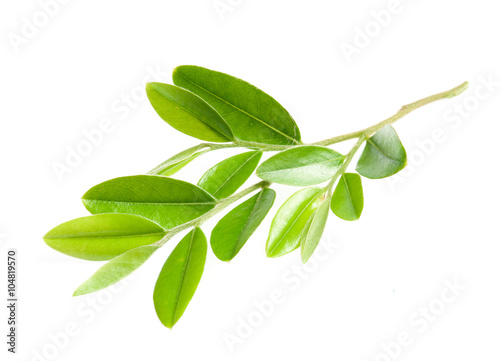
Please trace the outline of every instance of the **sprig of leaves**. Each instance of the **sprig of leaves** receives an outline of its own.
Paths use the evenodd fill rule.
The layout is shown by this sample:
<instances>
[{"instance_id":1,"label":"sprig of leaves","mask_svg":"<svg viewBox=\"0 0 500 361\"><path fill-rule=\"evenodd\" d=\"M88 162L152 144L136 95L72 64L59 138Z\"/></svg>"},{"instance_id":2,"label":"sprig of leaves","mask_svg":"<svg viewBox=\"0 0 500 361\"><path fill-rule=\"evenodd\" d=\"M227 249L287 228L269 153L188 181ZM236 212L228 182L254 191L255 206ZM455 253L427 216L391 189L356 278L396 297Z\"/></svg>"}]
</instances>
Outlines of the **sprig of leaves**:
<instances>
[{"instance_id":1,"label":"sprig of leaves","mask_svg":"<svg viewBox=\"0 0 500 361\"><path fill-rule=\"evenodd\" d=\"M145 90L154 109L163 120L182 133L211 143L203 143L180 152L145 174L116 178L94 186L81 199L92 215L67 222L55 227L44 236L45 242L54 249L69 256L94 261L108 261L75 291L74 296L83 295L103 289L121 280L146 262L158 249L180 232L190 230L172 251L159 274L153 297L155 309L161 322L170 329L179 320L193 296L203 273L207 251L207 240L200 226L209 218L254 192L258 192L237 205L221 218L210 234L210 245L215 256L222 261L230 261L236 256L270 211L275 200L275 191L269 188L272 183L302 187L280 206L273 218L265 248L268 257L279 257L299 249L304 264L312 256L321 239L330 211L341 219L350 221L360 219L364 204L361 176L373 179L385 178L399 172L406 164L406 152L392 124L413 110L437 100L456 96L467 88L467 83L402 107L394 116L365 129L310 144L303 144L298 126L288 112L273 98L254 86L233 76L196 66L179 66L173 73L173 84L149 83ZM245 148L249 150L226 159L208 169L196 184L169 177L207 152L223 148ZM351 139L358 141L345 156L327 146ZM262 181L236 193L254 172ZM356 153L365 144L353 174L346 171ZM278 152L259 165L263 152Z\"/></svg>"}]
</instances>

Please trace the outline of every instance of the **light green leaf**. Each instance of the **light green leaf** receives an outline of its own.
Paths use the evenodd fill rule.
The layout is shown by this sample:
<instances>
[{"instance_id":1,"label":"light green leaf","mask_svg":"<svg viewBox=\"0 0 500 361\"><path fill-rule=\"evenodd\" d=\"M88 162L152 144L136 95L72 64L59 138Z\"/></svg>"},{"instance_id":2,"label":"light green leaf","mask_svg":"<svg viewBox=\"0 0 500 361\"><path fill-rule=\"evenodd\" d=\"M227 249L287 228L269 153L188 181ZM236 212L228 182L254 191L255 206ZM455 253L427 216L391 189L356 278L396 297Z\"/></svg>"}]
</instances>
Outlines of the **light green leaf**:
<instances>
[{"instance_id":1,"label":"light green leaf","mask_svg":"<svg viewBox=\"0 0 500 361\"><path fill-rule=\"evenodd\" d=\"M147 95L154 109L163 120L179 131L199 139L214 142L227 142L234 139L232 132L225 120L208 104L198 96L186 90L173 85L158 83L148 83L146 87Z\"/></svg>"},{"instance_id":2,"label":"light green leaf","mask_svg":"<svg viewBox=\"0 0 500 361\"><path fill-rule=\"evenodd\" d=\"M373 179L378 179L390 176L402 170L407 165L407 157L406 152L396 132L392 126L387 125L366 141L366 145L360 157L356 167L356 171L363 176Z\"/></svg>"},{"instance_id":3,"label":"light green leaf","mask_svg":"<svg viewBox=\"0 0 500 361\"><path fill-rule=\"evenodd\" d=\"M142 265L158 248L157 246L147 245L130 250L112 259L96 271L90 278L77 288L73 295L76 296L87 294L101 290L118 282L130 274Z\"/></svg>"},{"instance_id":4,"label":"light green leaf","mask_svg":"<svg viewBox=\"0 0 500 361\"><path fill-rule=\"evenodd\" d=\"M341 177L332 196L331 207L332 210L339 218L350 221L357 220L360 218L364 206L363 192L361 178L358 174L352 173L344 173Z\"/></svg>"},{"instance_id":5,"label":"light green leaf","mask_svg":"<svg viewBox=\"0 0 500 361\"><path fill-rule=\"evenodd\" d=\"M301 244L301 256L303 263L306 263L312 255L314 251L319 243L325 227L329 211L330 199L325 198L312 215L308 221L301 235L300 246Z\"/></svg>"},{"instance_id":6,"label":"light green leaf","mask_svg":"<svg viewBox=\"0 0 500 361\"><path fill-rule=\"evenodd\" d=\"M201 278L205 264L207 249L207 242L205 236L200 228L195 228L182 239L172 252L165 263L161 271L155 286L153 298L156 312L161 322L168 328L172 328L183 314L194 294Z\"/></svg>"},{"instance_id":7,"label":"light green leaf","mask_svg":"<svg viewBox=\"0 0 500 361\"><path fill-rule=\"evenodd\" d=\"M95 261L109 260L131 249L157 242L166 235L165 230L149 220L135 215L119 214L100 214L76 219L61 224L50 231L44 236L44 240L48 246L64 254L78 258Z\"/></svg>"},{"instance_id":8,"label":"light green leaf","mask_svg":"<svg viewBox=\"0 0 500 361\"><path fill-rule=\"evenodd\" d=\"M198 186L204 189L216 198L220 199L225 198L233 194L251 175L257 166L263 153L259 151L253 151L236 155L221 162L211 168L203 175L198 183Z\"/></svg>"},{"instance_id":9,"label":"light green leaf","mask_svg":"<svg viewBox=\"0 0 500 361\"><path fill-rule=\"evenodd\" d=\"M221 261L229 261L235 257L243 246L260 224L267 214L273 204L275 196L274 190L270 189L265 189L260 192L246 201L239 205L222 218L214 228L211 235L211 246L214 253Z\"/></svg>"},{"instance_id":10,"label":"light green leaf","mask_svg":"<svg viewBox=\"0 0 500 361\"><path fill-rule=\"evenodd\" d=\"M300 132L295 122L288 112L274 99L256 87L244 81L229 75L196 66L178 66L173 73L173 80L175 84L189 90L198 95L214 107L230 126L236 138L245 141L268 144L280 144L284 145L301 144Z\"/></svg>"},{"instance_id":11,"label":"light green leaf","mask_svg":"<svg viewBox=\"0 0 500 361\"><path fill-rule=\"evenodd\" d=\"M262 163L257 169L256 175L267 181L294 186L307 186L321 183L331 178L341 166L344 159L343 155L329 148L318 146L299 146L278 153Z\"/></svg>"},{"instance_id":12,"label":"light green leaf","mask_svg":"<svg viewBox=\"0 0 500 361\"><path fill-rule=\"evenodd\" d=\"M176 173L181 169L192 161L199 156L211 150L205 144L201 144L185 150L175 155L153 169L147 174L156 175L170 176Z\"/></svg>"},{"instance_id":13,"label":"light green leaf","mask_svg":"<svg viewBox=\"0 0 500 361\"><path fill-rule=\"evenodd\" d=\"M272 222L268 239L266 243L266 253L268 257L279 257L291 252L299 247L301 234L308 220L321 202L320 199L324 193L324 189L314 187L300 190L287 199L279 209Z\"/></svg>"},{"instance_id":14,"label":"light green leaf","mask_svg":"<svg viewBox=\"0 0 500 361\"><path fill-rule=\"evenodd\" d=\"M115 178L97 185L90 189L83 197L83 203L91 213L124 213L140 215L153 221L165 228L169 229L192 220L207 212L215 206L216 201L209 193L193 184L179 180L160 176L144 175Z\"/></svg>"}]
</instances>

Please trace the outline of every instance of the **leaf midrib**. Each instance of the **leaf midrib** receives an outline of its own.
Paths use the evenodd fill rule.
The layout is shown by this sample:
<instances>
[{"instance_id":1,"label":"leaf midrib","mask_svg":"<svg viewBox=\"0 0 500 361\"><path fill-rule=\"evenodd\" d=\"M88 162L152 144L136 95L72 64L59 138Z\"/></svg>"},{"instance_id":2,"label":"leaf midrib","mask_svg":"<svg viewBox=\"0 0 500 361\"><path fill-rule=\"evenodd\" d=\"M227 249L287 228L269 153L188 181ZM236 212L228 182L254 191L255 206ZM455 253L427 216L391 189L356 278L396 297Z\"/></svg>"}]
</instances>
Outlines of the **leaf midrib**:
<instances>
[{"instance_id":1,"label":"leaf midrib","mask_svg":"<svg viewBox=\"0 0 500 361\"><path fill-rule=\"evenodd\" d=\"M397 159L395 159L384 152L370 139L367 140L367 141L370 145L374 147L376 151L377 151L384 156L390 160L397 163L402 164L403 164L403 162Z\"/></svg>"},{"instance_id":2,"label":"leaf midrib","mask_svg":"<svg viewBox=\"0 0 500 361\"><path fill-rule=\"evenodd\" d=\"M217 198L218 198L216 195L219 190L231 179L234 178L234 177L241 169L243 167L251 160L257 155L260 153L258 152L257 152L252 155L243 163L221 184L213 193L213 196Z\"/></svg>"}]
</instances>

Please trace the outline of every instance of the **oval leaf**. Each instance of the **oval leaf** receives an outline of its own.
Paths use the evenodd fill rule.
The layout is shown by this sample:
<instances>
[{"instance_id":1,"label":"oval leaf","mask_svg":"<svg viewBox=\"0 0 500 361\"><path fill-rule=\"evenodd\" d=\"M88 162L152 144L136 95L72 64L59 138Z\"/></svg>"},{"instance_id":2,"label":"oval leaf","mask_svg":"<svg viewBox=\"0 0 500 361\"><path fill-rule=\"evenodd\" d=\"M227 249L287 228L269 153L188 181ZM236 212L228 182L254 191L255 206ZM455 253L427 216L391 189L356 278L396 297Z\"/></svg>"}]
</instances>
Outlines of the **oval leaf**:
<instances>
[{"instance_id":1,"label":"oval leaf","mask_svg":"<svg viewBox=\"0 0 500 361\"><path fill-rule=\"evenodd\" d=\"M356 167L356 171L363 176L372 179L378 179L391 176L403 169L407 163L407 157L406 152L396 132L392 126L387 125L366 141L366 145L360 157Z\"/></svg>"},{"instance_id":2,"label":"oval leaf","mask_svg":"<svg viewBox=\"0 0 500 361\"><path fill-rule=\"evenodd\" d=\"M115 178L97 185L90 189L83 197L83 202L86 208L92 213L124 213L140 215L151 220L168 229L192 220L207 212L214 207L216 202L214 198L204 190L190 183L162 176L144 175Z\"/></svg>"},{"instance_id":3,"label":"oval leaf","mask_svg":"<svg viewBox=\"0 0 500 361\"><path fill-rule=\"evenodd\" d=\"M320 196L323 194L324 190L320 188L306 188L297 192L287 199L279 209L272 221L268 239L266 243L266 253L268 257L279 257L291 252L299 247L301 234L307 222L320 203Z\"/></svg>"},{"instance_id":4,"label":"oval leaf","mask_svg":"<svg viewBox=\"0 0 500 361\"><path fill-rule=\"evenodd\" d=\"M236 155L225 160L219 163L210 169L203 175L198 183L199 186L211 194L216 198L220 199L225 198L233 194L251 175L257 166L263 153L256 150Z\"/></svg>"},{"instance_id":5,"label":"oval leaf","mask_svg":"<svg viewBox=\"0 0 500 361\"><path fill-rule=\"evenodd\" d=\"M182 239L172 252L165 263L161 271L155 286L153 298L156 312L161 322L168 328L172 328L183 314L194 294L201 278L206 260L207 246L206 238L200 228L195 228Z\"/></svg>"},{"instance_id":6,"label":"oval leaf","mask_svg":"<svg viewBox=\"0 0 500 361\"><path fill-rule=\"evenodd\" d=\"M301 256L303 263L306 263L312 255L314 251L319 243L325 227L329 211L330 199L323 199L321 204L319 205L317 209L312 215L308 221L301 235L300 246L301 244Z\"/></svg>"},{"instance_id":7,"label":"oval leaf","mask_svg":"<svg viewBox=\"0 0 500 361\"><path fill-rule=\"evenodd\" d=\"M150 245L132 249L112 259L94 273L90 278L77 288L77 289L72 296L77 296L86 294L101 290L116 283L130 274L142 265L159 247Z\"/></svg>"},{"instance_id":8,"label":"oval leaf","mask_svg":"<svg viewBox=\"0 0 500 361\"><path fill-rule=\"evenodd\" d=\"M333 177L342 164L344 156L333 150L325 147L317 146L299 146L278 153L261 164L257 169L256 175L265 180L277 183L294 186L307 186L321 183Z\"/></svg>"},{"instance_id":9,"label":"oval leaf","mask_svg":"<svg viewBox=\"0 0 500 361\"><path fill-rule=\"evenodd\" d=\"M211 150L204 144L201 144L185 150L175 155L153 169L147 173L153 175L159 175L168 176L172 175L176 173L181 169L199 156Z\"/></svg>"},{"instance_id":10,"label":"oval leaf","mask_svg":"<svg viewBox=\"0 0 500 361\"><path fill-rule=\"evenodd\" d=\"M175 84L189 90L198 95L214 107L230 126L236 138L245 141L269 144L280 144L284 145L301 144L300 132L295 122L288 112L273 98L254 86L244 81L229 75L204 68L195 66L178 66L173 73L173 80Z\"/></svg>"},{"instance_id":11,"label":"oval leaf","mask_svg":"<svg viewBox=\"0 0 500 361\"><path fill-rule=\"evenodd\" d=\"M256 195L239 205L222 218L214 228L211 235L211 246L214 253L221 261L229 261L235 257L243 246L260 224L265 217L272 206L275 198L275 192L271 189L264 189Z\"/></svg>"},{"instance_id":12,"label":"oval leaf","mask_svg":"<svg viewBox=\"0 0 500 361\"><path fill-rule=\"evenodd\" d=\"M364 202L361 178L358 174L352 173L344 173L341 177L332 196L331 207L332 211L340 218L349 221L357 220L360 218L363 208Z\"/></svg>"},{"instance_id":13,"label":"oval leaf","mask_svg":"<svg viewBox=\"0 0 500 361\"><path fill-rule=\"evenodd\" d=\"M208 104L198 96L186 90L173 85L152 82L147 84L146 89L147 95L154 109L163 120L179 131L199 139L214 142L227 142L233 139L233 135L231 130L225 120Z\"/></svg>"},{"instance_id":14,"label":"oval leaf","mask_svg":"<svg viewBox=\"0 0 500 361\"><path fill-rule=\"evenodd\" d=\"M142 217L124 214L101 214L97 215L79 218L66 222L54 228L44 236L44 240L48 246L64 254L78 258L95 261L109 260L131 249L157 242L166 235L165 230L156 224Z\"/></svg>"}]
</instances>

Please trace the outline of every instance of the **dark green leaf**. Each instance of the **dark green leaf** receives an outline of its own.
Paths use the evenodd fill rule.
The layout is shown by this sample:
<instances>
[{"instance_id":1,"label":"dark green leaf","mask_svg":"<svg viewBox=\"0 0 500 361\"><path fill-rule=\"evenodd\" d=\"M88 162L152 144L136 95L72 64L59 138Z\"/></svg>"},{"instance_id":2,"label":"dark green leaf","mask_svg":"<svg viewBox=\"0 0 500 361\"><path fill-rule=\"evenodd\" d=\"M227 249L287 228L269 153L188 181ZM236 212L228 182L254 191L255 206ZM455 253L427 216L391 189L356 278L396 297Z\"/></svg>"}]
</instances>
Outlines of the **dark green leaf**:
<instances>
[{"instance_id":1,"label":"dark green leaf","mask_svg":"<svg viewBox=\"0 0 500 361\"><path fill-rule=\"evenodd\" d=\"M173 85L158 83L148 83L146 89L148 97L153 107L160 117L173 127L181 132L199 139L214 142L227 142L233 139L233 135L231 130L225 120L208 104L198 96L186 90Z\"/></svg>"},{"instance_id":2,"label":"dark green leaf","mask_svg":"<svg viewBox=\"0 0 500 361\"><path fill-rule=\"evenodd\" d=\"M325 198L312 215L308 221L302 233L300 242L301 246L301 256L303 263L306 263L312 255L314 251L319 243L325 227L329 211L330 199Z\"/></svg>"},{"instance_id":3,"label":"dark green leaf","mask_svg":"<svg viewBox=\"0 0 500 361\"><path fill-rule=\"evenodd\" d=\"M142 217L124 214L101 214L97 215L79 218L63 223L49 231L44 237L44 241L52 248L67 255L78 258L95 261L109 260L131 249L157 242L166 235L165 230L156 224Z\"/></svg>"},{"instance_id":4,"label":"dark green leaf","mask_svg":"<svg viewBox=\"0 0 500 361\"><path fill-rule=\"evenodd\" d=\"M367 178L376 179L384 178L392 175L403 169L407 163L407 157L406 152L396 132L392 126L387 125L366 141L366 145L361 155L356 167L356 171Z\"/></svg>"},{"instance_id":5,"label":"dark green leaf","mask_svg":"<svg viewBox=\"0 0 500 361\"><path fill-rule=\"evenodd\" d=\"M193 184L175 179L159 176L145 175L116 178L102 183L91 188L83 197L83 203L91 213L125 213L139 215L154 221L165 228L169 229L194 219L207 212L215 206L216 201L209 193Z\"/></svg>"},{"instance_id":6,"label":"dark green leaf","mask_svg":"<svg viewBox=\"0 0 500 361\"><path fill-rule=\"evenodd\" d=\"M294 186L307 186L321 183L329 179L335 174L342 164L344 156L333 150L325 147L317 146L299 146L278 153L262 163L257 169L256 175L265 180L277 183Z\"/></svg>"},{"instance_id":7,"label":"dark green leaf","mask_svg":"<svg viewBox=\"0 0 500 361\"><path fill-rule=\"evenodd\" d=\"M157 315L162 323L169 328L173 327L183 314L194 294L201 278L205 264L207 249L207 242L205 236L200 228L195 228L182 239L172 252L165 263L161 271L155 286L153 299Z\"/></svg>"},{"instance_id":8,"label":"dark green leaf","mask_svg":"<svg viewBox=\"0 0 500 361\"><path fill-rule=\"evenodd\" d=\"M177 172L196 158L210 150L206 145L201 144L185 150L175 155L153 169L147 174L156 175L171 176Z\"/></svg>"},{"instance_id":9,"label":"dark green leaf","mask_svg":"<svg viewBox=\"0 0 500 361\"><path fill-rule=\"evenodd\" d=\"M279 209L272 222L268 239L266 243L266 253L268 257L277 257L282 256L294 250L299 247L301 234L307 222L320 203L320 198L324 193L324 189L318 188L306 188L297 192L287 199Z\"/></svg>"},{"instance_id":10,"label":"dark green leaf","mask_svg":"<svg viewBox=\"0 0 500 361\"><path fill-rule=\"evenodd\" d=\"M198 95L214 107L230 126L236 138L245 141L268 144L280 144L285 145L300 144L300 132L295 122L288 112L274 99L256 87L242 80L226 74L195 66L179 66L174 70L173 79L175 84L189 90Z\"/></svg>"},{"instance_id":11,"label":"dark green leaf","mask_svg":"<svg viewBox=\"0 0 500 361\"><path fill-rule=\"evenodd\" d=\"M337 215L339 218L350 221L359 219L362 211L364 202L361 178L358 174L352 173L344 173L340 179L334 192L332 197L331 206L333 213Z\"/></svg>"},{"instance_id":12,"label":"dark green leaf","mask_svg":"<svg viewBox=\"0 0 500 361\"><path fill-rule=\"evenodd\" d=\"M270 189L264 189L256 195L239 205L222 218L214 228L211 235L211 246L214 253L221 261L229 261L235 257L243 246L260 224L267 214L273 204L275 196L274 190Z\"/></svg>"},{"instance_id":13,"label":"dark green leaf","mask_svg":"<svg viewBox=\"0 0 500 361\"><path fill-rule=\"evenodd\" d=\"M220 199L225 198L233 194L251 175L257 166L263 153L261 152L253 151L236 155L225 160L212 167L203 175L198 183L199 186L211 194L216 198Z\"/></svg>"},{"instance_id":14,"label":"dark green leaf","mask_svg":"<svg viewBox=\"0 0 500 361\"><path fill-rule=\"evenodd\" d=\"M130 274L142 265L158 248L157 246L151 246L147 245L132 249L114 258L100 268L74 292L73 296L77 296L86 294L101 290L116 283Z\"/></svg>"}]
</instances>

